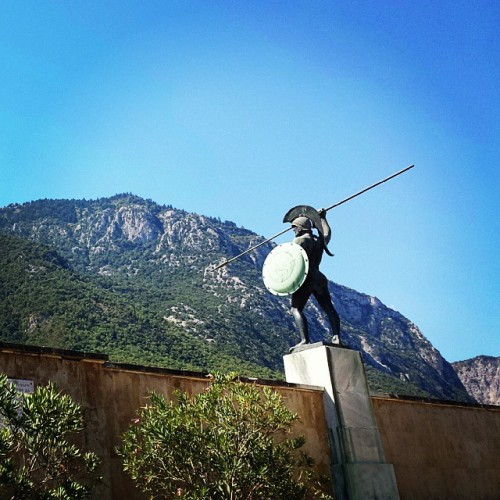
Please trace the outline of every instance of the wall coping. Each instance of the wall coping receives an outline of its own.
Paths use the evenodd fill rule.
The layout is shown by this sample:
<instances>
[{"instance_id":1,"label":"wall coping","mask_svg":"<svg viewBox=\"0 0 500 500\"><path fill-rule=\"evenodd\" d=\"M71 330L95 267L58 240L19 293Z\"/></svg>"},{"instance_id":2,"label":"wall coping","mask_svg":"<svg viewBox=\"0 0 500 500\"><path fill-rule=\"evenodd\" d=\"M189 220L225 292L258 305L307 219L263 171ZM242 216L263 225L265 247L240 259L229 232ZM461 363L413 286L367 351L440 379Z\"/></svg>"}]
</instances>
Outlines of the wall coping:
<instances>
[{"instance_id":1,"label":"wall coping","mask_svg":"<svg viewBox=\"0 0 500 500\"><path fill-rule=\"evenodd\" d=\"M445 400L415 396L394 394L392 393L377 393L375 394L371 394L372 399L379 399L396 401L402 403L413 403L428 404L438 406L447 406L471 408L479 408L500 411L500 406L477 403L472 403L449 400Z\"/></svg>"},{"instance_id":2,"label":"wall coping","mask_svg":"<svg viewBox=\"0 0 500 500\"><path fill-rule=\"evenodd\" d=\"M0 352L4 352L21 353L31 355L42 355L50 357L57 357L67 359L82 361L95 361L105 363L109 358L107 354L86 352L49 347L15 343L0 341Z\"/></svg>"}]
</instances>

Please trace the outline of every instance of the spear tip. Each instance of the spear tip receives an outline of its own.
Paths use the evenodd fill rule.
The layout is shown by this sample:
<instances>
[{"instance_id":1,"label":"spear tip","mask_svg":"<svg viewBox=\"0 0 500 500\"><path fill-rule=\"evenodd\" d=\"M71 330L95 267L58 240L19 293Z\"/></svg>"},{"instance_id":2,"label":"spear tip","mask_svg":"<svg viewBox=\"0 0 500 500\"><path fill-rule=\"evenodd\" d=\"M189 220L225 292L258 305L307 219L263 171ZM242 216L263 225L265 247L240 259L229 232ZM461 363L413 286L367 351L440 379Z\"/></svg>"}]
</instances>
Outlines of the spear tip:
<instances>
[{"instance_id":1,"label":"spear tip","mask_svg":"<svg viewBox=\"0 0 500 500\"><path fill-rule=\"evenodd\" d=\"M214 271L215 271L227 265L227 264L231 261L226 259L226 260L219 264L211 270Z\"/></svg>"}]
</instances>

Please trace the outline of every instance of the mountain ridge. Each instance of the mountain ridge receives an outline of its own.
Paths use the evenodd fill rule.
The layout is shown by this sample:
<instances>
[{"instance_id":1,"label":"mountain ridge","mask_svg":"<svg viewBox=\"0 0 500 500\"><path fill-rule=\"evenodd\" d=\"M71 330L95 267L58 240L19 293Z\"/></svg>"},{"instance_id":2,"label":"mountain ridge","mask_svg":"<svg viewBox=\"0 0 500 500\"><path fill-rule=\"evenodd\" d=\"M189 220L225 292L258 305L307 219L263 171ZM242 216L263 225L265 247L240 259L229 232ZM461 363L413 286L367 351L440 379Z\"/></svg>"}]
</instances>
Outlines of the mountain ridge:
<instances>
[{"instance_id":1,"label":"mountain ridge","mask_svg":"<svg viewBox=\"0 0 500 500\"><path fill-rule=\"evenodd\" d=\"M135 305L156 333L156 345L162 338L170 350L164 354L169 359L180 355L172 339L182 338L183 346L196 346L205 364L224 357L230 364L235 360L248 368L274 376L282 372L282 356L298 340L287 300L270 295L261 282L260 274L264 260L274 244L268 243L228 266L215 271L215 265L263 241L262 237L231 222L192 213L126 193L96 200L39 200L22 204L12 204L0 210L0 232L44 245L56 252L70 271L109 289L113 300ZM396 389L447 399L465 399L469 397L453 369L411 321L376 298L331 282L329 287L341 318L344 338L348 346L362 352L375 390L389 390L392 383ZM307 308L312 340L329 340L332 336L316 303L312 300ZM135 336L137 359L152 357ZM211 367L196 365L194 353L189 366L198 368ZM96 336L92 325L85 335Z\"/></svg>"}]
</instances>

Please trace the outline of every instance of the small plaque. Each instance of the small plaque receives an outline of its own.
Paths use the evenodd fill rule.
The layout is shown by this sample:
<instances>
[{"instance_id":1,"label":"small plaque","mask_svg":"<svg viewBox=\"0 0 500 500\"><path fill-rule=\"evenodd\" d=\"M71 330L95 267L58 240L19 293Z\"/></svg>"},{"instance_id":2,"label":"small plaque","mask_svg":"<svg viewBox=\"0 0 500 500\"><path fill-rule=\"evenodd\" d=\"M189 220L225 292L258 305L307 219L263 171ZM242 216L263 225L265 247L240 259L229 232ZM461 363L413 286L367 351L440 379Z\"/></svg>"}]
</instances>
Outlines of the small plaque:
<instances>
[{"instance_id":1,"label":"small plaque","mask_svg":"<svg viewBox=\"0 0 500 500\"><path fill-rule=\"evenodd\" d=\"M34 391L34 381L32 380L20 379L13 379L9 378L8 380L15 388L18 392L23 393L33 393Z\"/></svg>"}]
</instances>

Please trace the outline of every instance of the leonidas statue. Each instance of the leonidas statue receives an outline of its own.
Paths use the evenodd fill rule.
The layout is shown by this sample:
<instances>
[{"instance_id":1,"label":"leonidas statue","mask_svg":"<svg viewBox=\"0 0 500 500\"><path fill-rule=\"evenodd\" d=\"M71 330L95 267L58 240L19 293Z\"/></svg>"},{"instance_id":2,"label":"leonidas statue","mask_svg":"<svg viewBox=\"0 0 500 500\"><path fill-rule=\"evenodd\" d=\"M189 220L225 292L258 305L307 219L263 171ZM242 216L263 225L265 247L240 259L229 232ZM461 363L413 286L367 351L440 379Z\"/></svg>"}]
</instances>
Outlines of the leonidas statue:
<instances>
[{"instance_id":1,"label":"leonidas statue","mask_svg":"<svg viewBox=\"0 0 500 500\"><path fill-rule=\"evenodd\" d=\"M300 205L292 208L285 215L283 222L290 222L293 226L261 242L233 257L222 262L212 269L214 271L251 252L281 235L293 228L297 236L291 243L279 245L271 251L264 263L263 272L264 283L270 292L276 295L292 295L292 313L301 336L301 342L292 349L310 342L307 323L303 310L311 294L315 296L320 306L327 315L333 334L333 343L340 345L340 319L331 301L326 277L318 270L322 257L323 251L330 255L327 245L330 240L331 234L330 228L326 220L326 212L345 203L390 180L413 168L413 164L399 171L324 209L317 211L312 206ZM313 226L318 232L317 236L313 234Z\"/></svg>"},{"instance_id":2,"label":"leonidas statue","mask_svg":"<svg viewBox=\"0 0 500 500\"><path fill-rule=\"evenodd\" d=\"M318 303L327 316L333 335L332 343L340 345L340 321L339 316L333 305L328 288L328 280L319 270L324 250L331 256L327 246L331 238L331 230L326 218L326 211L322 209L318 211L311 207L302 205L292 209L285 215L284 222L291 222L295 235L293 242L277 246L269 255L264 264L263 273L264 283L269 290L276 295L291 295L291 311L301 337L301 342L291 349L310 342L307 320L303 312L311 293L315 297ZM313 228L318 229L318 235L313 234Z\"/></svg>"}]
</instances>

